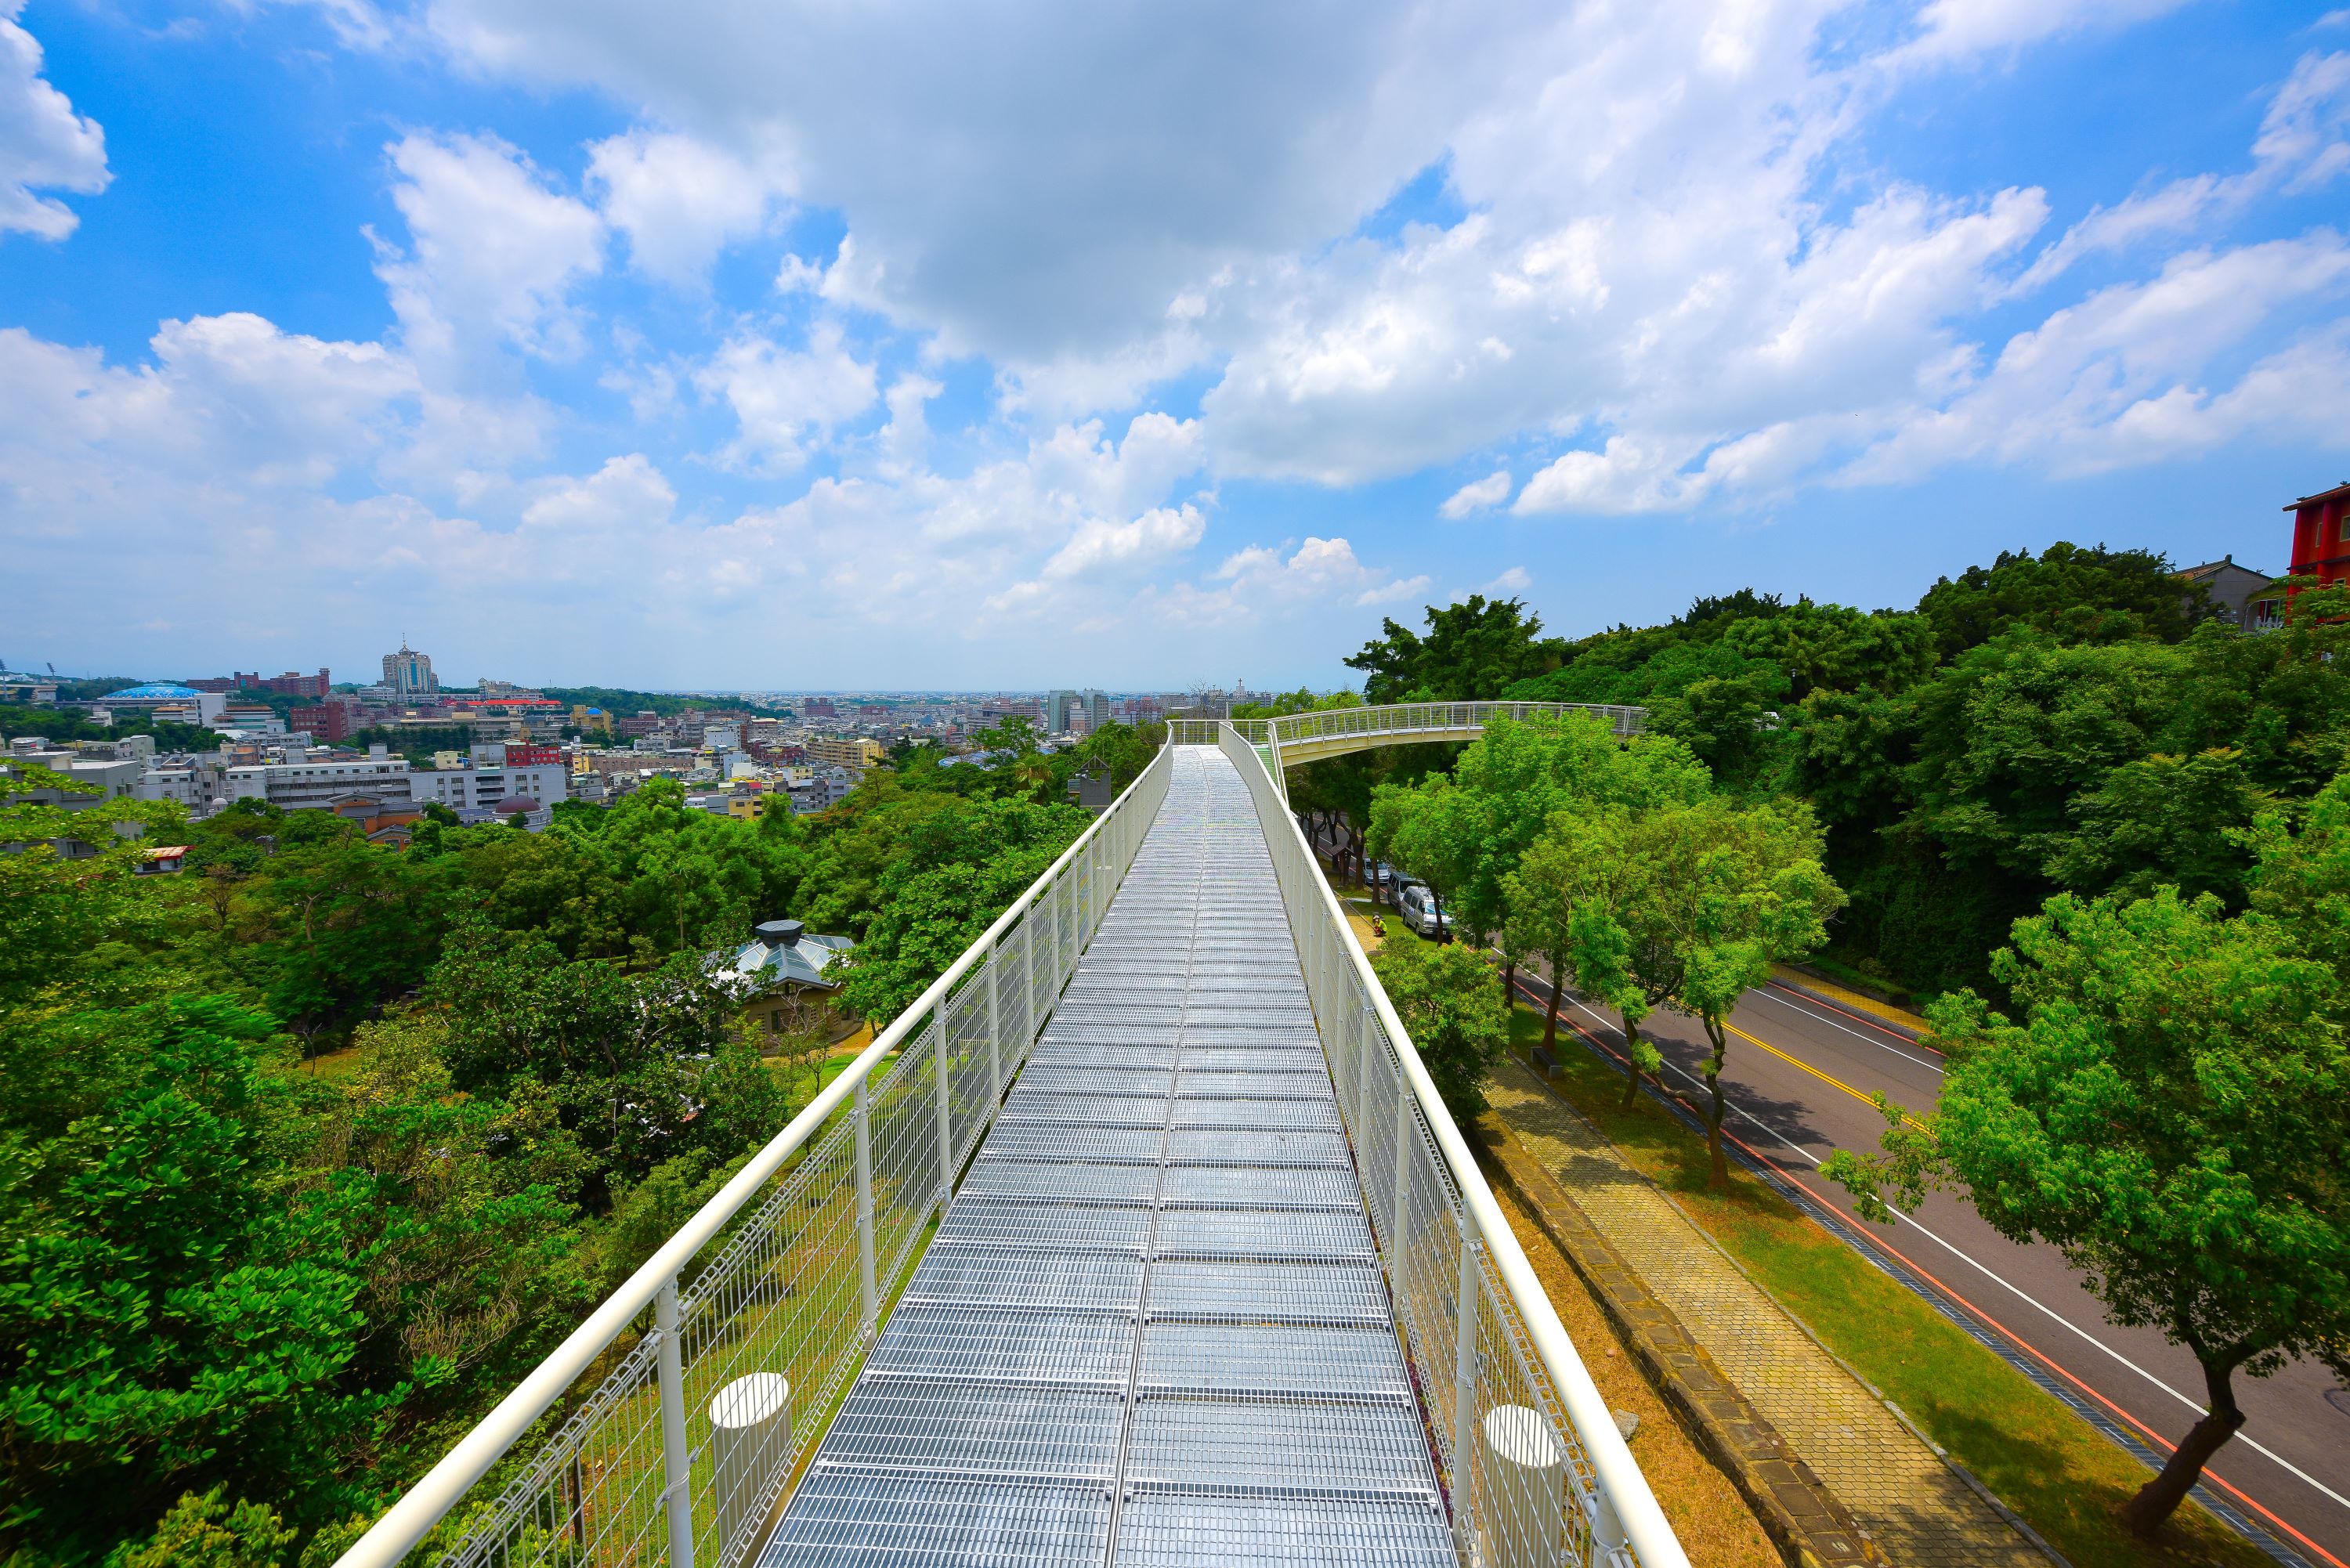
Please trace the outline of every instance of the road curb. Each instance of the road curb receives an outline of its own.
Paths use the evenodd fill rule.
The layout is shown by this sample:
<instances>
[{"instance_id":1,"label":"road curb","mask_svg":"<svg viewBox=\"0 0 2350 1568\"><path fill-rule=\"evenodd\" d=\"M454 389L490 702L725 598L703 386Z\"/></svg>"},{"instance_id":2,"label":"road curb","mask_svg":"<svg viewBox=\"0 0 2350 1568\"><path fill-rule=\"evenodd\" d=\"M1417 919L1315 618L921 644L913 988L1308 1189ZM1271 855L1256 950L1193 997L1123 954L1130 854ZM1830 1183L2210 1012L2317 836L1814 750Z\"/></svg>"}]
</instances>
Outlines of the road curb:
<instances>
[{"instance_id":1,"label":"road curb","mask_svg":"<svg viewBox=\"0 0 2350 1568\"><path fill-rule=\"evenodd\" d=\"M1881 1553L1816 1475L1647 1286L1496 1114L1488 1111L1473 1125L1473 1145L1582 1280L1648 1379L1683 1426L1740 1492L1790 1568L1833 1568L1885 1563Z\"/></svg>"}]
</instances>

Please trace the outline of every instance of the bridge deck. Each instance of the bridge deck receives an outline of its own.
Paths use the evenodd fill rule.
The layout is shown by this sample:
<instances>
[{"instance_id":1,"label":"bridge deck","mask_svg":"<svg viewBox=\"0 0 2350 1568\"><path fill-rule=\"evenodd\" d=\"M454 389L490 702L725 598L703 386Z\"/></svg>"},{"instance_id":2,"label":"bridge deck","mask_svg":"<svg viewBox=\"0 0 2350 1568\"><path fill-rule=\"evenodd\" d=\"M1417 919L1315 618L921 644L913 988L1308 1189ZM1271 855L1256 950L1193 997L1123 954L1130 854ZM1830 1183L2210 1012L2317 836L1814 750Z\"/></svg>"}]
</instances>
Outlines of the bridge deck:
<instances>
[{"instance_id":1,"label":"bridge deck","mask_svg":"<svg viewBox=\"0 0 2350 1568\"><path fill-rule=\"evenodd\" d=\"M1168 799L1033 1055L767 1548L762 1568L827 1564L1222 1565L1258 1563L1428 1565L1456 1559L1269 856L1245 785L1220 752L1191 746L1177 753Z\"/></svg>"}]
</instances>

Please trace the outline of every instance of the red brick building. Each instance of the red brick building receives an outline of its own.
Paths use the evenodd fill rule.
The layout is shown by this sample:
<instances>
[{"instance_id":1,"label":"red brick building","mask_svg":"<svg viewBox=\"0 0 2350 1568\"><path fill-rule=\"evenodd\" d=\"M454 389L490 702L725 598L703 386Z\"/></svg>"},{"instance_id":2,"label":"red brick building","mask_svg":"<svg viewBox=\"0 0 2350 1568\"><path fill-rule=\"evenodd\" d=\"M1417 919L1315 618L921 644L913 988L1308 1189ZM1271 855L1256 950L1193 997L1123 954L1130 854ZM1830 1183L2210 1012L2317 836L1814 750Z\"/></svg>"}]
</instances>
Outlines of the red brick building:
<instances>
[{"instance_id":1,"label":"red brick building","mask_svg":"<svg viewBox=\"0 0 2350 1568\"><path fill-rule=\"evenodd\" d=\"M504 764L510 766L544 765L558 764L564 760L560 746L508 742L504 747Z\"/></svg>"},{"instance_id":2,"label":"red brick building","mask_svg":"<svg viewBox=\"0 0 2350 1568\"><path fill-rule=\"evenodd\" d=\"M2282 509L2294 514L2290 575L2315 576L2324 586L2350 579L2350 482L2329 490L2300 499Z\"/></svg>"},{"instance_id":3,"label":"red brick building","mask_svg":"<svg viewBox=\"0 0 2350 1568\"><path fill-rule=\"evenodd\" d=\"M345 740L351 732L352 707L345 702L329 702L320 706L295 708L289 711L289 728L311 733L314 741L332 744Z\"/></svg>"}]
</instances>

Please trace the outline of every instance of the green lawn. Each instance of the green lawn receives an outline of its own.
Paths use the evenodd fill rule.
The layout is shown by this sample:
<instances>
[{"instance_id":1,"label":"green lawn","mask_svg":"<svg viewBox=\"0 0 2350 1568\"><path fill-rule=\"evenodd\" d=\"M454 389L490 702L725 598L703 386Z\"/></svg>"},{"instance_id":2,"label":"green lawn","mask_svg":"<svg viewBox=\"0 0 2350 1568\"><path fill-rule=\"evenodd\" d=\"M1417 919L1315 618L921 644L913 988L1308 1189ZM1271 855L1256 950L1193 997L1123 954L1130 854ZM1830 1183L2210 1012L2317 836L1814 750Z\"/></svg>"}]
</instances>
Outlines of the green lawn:
<instances>
[{"instance_id":1,"label":"green lawn","mask_svg":"<svg viewBox=\"0 0 2350 1568\"><path fill-rule=\"evenodd\" d=\"M1672 1195L1758 1282L2079 1568L2169 1568L2189 1564L2266 1565L2270 1559L2192 1502L2181 1509L2164 1542L2143 1543L2122 1530L2111 1512L2148 1478L2145 1466L1742 1169L1727 1193L1709 1193L1704 1140L1644 1097L1629 1113L1619 1109L1624 1079L1562 1030L1561 1065L1550 1082L1641 1169ZM1522 1006L1513 1016L1513 1037L1521 1050L1540 1041L1541 1013Z\"/></svg>"}]
</instances>

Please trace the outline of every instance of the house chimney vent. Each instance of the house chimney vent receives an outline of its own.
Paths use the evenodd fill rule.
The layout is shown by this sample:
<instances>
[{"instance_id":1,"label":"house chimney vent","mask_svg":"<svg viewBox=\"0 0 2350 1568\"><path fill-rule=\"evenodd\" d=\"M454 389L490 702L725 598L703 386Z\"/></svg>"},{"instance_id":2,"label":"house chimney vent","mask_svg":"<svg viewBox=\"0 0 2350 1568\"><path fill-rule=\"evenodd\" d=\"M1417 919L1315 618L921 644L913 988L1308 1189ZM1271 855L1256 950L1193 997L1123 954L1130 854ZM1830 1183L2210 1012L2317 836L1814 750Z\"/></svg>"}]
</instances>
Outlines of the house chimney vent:
<instances>
[{"instance_id":1,"label":"house chimney vent","mask_svg":"<svg viewBox=\"0 0 2350 1568\"><path fill-rule=\"evenodd\" d=\"M770 949L796 946L805 929L803 922L794 919L779 919L761 923L754 927L754 935Z\"/></svg>"}]
</instances>

